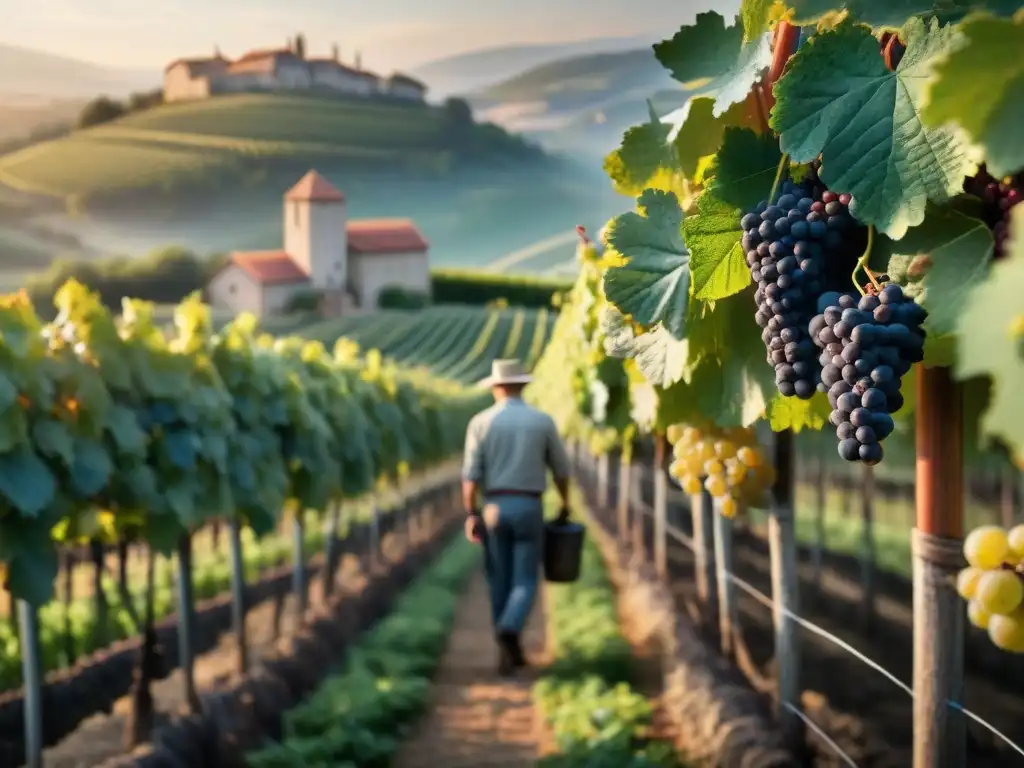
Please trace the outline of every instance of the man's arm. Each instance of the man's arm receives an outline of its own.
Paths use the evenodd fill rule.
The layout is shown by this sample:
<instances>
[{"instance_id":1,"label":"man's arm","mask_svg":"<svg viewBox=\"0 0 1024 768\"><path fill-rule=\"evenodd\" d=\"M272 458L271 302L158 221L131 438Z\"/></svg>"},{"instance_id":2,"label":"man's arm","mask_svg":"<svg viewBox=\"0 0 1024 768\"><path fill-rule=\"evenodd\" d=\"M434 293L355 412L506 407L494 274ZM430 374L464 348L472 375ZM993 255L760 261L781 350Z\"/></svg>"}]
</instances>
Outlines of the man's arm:
<instances>
[{"instance_id":1,"label":"man's arm","mask_svg":"<svg viewBox=\"0 0 1024 768\"><path fill-rule=\"evenodd\" d=\"M553 420L549 420L549 424L546 455L548 464L554 476L555 485L562 499L563 508L568 508L569 502L569 480L571 476L571 464L559 434Z\"/></svg>"},{"instance_id":2,"label":"man's arm","mask_svg":"<svg viewBox=\"0 0 1024 768\"><path fill-rule=\"evenodd\" d=\"M462 499L465 511L469 514L476 511L477 495L483 481L484 467L482 444L478 419L473 419L467 428L462 475Z\"/></svg>"}]
</instances>

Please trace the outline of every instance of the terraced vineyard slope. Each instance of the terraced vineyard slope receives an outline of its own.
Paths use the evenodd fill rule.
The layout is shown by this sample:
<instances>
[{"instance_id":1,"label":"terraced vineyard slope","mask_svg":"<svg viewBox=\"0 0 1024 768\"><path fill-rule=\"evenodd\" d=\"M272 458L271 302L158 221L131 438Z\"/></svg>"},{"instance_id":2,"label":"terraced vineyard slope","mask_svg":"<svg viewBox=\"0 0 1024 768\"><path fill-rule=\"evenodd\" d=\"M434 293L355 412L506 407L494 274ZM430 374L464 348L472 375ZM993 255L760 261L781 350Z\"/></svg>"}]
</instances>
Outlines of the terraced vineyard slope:
<instances>
[{"instance_id":1,"label":"terraced vineyard slope","mask_svg":"<svg viewBox=\"0 0 1024 768\"><path fill-rule=\"evenodd\" d=\"M341 337L351 338L365 350L374 348L405 367L424 367L436 375L462 382L474 382L486 376L494 359L516 357L531 370L544 348L553 328L555 313L545 309L534 310L521 308L499 309L446 305L415 311L389 310L367 315L319 322L300 329L298 333L331 346Z\"/></svg>"},{"instance_id":2,"label":"terraced vineyard slope","mask_svg":"<svg viewBox=\"0 0 1024 768\"><path fill-rule=\"evenodd\" d=\"M362 165L376 167L396 163L405 167L441 162L451 144L444 112L436 107L363 100L344 100L289 94L238 94L189 103L163 105L58 139L33 145L0 158L0 185L24 192L62 198L70 196L86 199L98 195L145 189L170 191L203 179L232 177L257 161L265 172L271 163L294 170L312 165L323 167Z\"/></svg>"}]
</instances>

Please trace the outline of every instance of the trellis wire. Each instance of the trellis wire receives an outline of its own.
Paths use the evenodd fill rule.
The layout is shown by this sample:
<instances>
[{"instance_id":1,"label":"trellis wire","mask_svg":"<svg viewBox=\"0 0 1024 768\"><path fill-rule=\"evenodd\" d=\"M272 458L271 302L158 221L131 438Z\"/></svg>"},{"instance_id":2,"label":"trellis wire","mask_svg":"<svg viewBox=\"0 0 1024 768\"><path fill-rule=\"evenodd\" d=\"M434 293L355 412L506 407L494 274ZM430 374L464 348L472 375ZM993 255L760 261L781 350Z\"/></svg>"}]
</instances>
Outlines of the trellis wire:
<instances>
[{"instance_id":1,"label":"trellis wire","mask_svg":"<svg viewBox=\"0 0 1024 768\"><path fill-rule=\"evenodd\" d=\"M784 608L782 613L804 628L822 637L853 656L882 675L914 699L915 695L912 688L882 666L847 642L810 621ZM1012 749L1024 757L1024 749L995 727L957 702L947 700L947 706L959 711L998 737ZM772 599L745 580L725 570L726 576L735 584L756 600L769 609L773 607ZM666 530L673 538L691 550L695 549L692 539L670 523ZM641 511L649 517L653 512L647 504L640 502Z\"/></svg>"}]
</instances>

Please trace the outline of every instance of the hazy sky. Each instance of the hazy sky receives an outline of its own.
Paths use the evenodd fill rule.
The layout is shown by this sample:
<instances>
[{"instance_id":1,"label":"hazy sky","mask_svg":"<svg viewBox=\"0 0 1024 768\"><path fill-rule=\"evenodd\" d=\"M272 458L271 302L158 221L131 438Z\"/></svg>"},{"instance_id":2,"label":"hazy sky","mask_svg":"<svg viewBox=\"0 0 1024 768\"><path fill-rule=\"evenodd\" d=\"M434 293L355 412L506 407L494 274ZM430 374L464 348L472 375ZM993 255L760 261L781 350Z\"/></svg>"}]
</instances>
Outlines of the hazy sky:
<instances>
[{"instance_id":1,"label":"hazy sky","mask_svg":"<svg viewBox=\"0 0 1024 768\"><path fill-rule=\"evenodd\" d=\"M290 34L304 32L310 52L325 54L336 40L346 60L357 47L363 51L364 64L375 67L408 66L455 53L506 44L572 41L591 37L669 34L680 24L691 21L696 12L717 6L718 11L732 15L740 0L472 0L148 0L0 0L0 41L107 65L137 68L160 67L175 57L210 53L216 43L228 57L252 48L280 45Z\"/></svg>"}]
</instances>

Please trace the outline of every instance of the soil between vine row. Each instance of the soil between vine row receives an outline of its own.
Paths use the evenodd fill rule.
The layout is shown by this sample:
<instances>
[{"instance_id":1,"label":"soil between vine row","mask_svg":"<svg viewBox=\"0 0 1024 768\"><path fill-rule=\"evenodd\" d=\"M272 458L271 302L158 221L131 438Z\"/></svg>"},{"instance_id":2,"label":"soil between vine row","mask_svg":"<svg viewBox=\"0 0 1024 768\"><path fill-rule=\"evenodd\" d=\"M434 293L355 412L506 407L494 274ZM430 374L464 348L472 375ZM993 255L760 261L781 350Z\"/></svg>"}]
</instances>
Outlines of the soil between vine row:
<instances>
[{"instance_id":1,"label":"soil between vine row","mask_svg":"<svg viewBox=\"0 0 1024 768\"><path fill-rule=\"evenodd\" d=\"M118 700L110 714L99 713L86 720L72 733L58 744L44 751L44 765L48 768L88 768L125 754L124 735L131 705L131 693ZM273 598L250 607L246 618L251 666L275 649L280 641L293 635L300 625L297 621L295 596L289 593L280 606ZM239 679L236 668L236 645L232 634L226 631L213 649L196 657L195 664L196 689L200 692L224 688ZM176 716L185 712L186 703L182 671L179 666L166 678L152 682L155 714L155 730L168 723ZM358 557L350 554L343 557L338 569L337 588L356 595L366 585L367 575ZM407 551L394 535L381 540L386 561L398 562ZM325 604L323 579L317 576L309 581L309 607L315 610ZM275 629L275 616L280 611L280 625Z\"/></svg>"}]
</instances>

